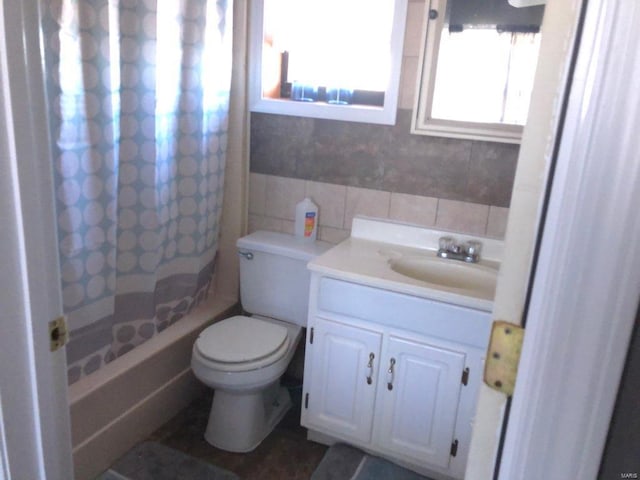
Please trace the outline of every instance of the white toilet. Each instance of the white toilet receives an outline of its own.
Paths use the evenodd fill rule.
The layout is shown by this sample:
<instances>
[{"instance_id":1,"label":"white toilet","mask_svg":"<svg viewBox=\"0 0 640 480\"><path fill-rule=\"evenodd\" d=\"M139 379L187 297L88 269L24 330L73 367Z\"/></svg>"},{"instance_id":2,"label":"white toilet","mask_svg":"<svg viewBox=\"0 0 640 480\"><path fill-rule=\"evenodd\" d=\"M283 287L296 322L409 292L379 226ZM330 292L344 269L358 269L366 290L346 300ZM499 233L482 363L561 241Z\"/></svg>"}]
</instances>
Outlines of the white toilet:
<instances>
[{"instance_id":1,"label":"white toilet","mask_svg":"<svg viewBox=\"0 0 640 480\"><path fill-rule=\"evenodd\" d=\"M217 448L234 452L252 451L272 430L292 405L287 389L279 385L279 379L284 374L302 336L302 329L307 323L310 274L305 265L312 259L332 246L324 241L309 242L290 235L272 232L259 231L238 240L237 245L240 258L240 287L242 307L253 316L236 316L222 320L208 327L200 334L193 347L191 366L196 377L215 391L205 439Z\"/></svg>"}]
</instances>

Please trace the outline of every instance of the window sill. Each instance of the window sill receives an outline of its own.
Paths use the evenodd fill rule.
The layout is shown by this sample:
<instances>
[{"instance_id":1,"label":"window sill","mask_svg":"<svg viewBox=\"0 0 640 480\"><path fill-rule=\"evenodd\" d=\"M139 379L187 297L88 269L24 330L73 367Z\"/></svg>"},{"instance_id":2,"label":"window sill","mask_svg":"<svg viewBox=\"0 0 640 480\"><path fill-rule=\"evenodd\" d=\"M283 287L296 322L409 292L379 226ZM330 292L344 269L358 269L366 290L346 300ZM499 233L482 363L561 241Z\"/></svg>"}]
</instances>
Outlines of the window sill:
<instances>
[{"instance_id":1,"label":"window sill","mask_svg":"<svg viewBox=\"0 0 640 480\"><path fill-rule=\"evenodd\" d=\"M413 116L411 130L412 134L426 135L461 139L485 141L516 144L520 144L523 130L523 126L499 124L479 123L430 119L423 119L415 108Z\"/></svg>"},{"instance_id":2,"label":"window sill","mask_svg":"<svg viewBox=\"0 0 640 480\"><path fill-rule=\"evenodd\" d=\"M323 102L301 102L285 99L275 99L263 98L253 102L250 106L250 111L255 112L335 120L354 122L389 125L395 125L397 109L395 104L382 107L352 104L353 105L334 105Z\"/></svg>"}]
</instances>

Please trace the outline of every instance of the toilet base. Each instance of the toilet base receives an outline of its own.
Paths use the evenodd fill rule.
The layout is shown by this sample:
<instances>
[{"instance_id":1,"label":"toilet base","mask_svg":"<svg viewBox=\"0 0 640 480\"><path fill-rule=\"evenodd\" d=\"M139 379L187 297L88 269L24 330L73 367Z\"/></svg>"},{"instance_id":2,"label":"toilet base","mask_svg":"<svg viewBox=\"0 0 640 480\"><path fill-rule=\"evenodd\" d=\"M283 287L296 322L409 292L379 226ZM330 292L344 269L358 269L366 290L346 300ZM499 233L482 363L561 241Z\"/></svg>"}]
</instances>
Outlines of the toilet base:
<instances>
[{"instance_id":1,"label":"toilet base","mask_svg":"<svg viewBox=\"0 0 640 480\"><path fill-rule=\"evenodd\" d=\"M211 410L205 434L205 440L212 445L223 450L233 452L248 452L255 449L273 429L291 407L292 403L288 390L275 382L264 389L248 393L242 393L217 389L214 394Z\"/></svg>"}]
</instances>

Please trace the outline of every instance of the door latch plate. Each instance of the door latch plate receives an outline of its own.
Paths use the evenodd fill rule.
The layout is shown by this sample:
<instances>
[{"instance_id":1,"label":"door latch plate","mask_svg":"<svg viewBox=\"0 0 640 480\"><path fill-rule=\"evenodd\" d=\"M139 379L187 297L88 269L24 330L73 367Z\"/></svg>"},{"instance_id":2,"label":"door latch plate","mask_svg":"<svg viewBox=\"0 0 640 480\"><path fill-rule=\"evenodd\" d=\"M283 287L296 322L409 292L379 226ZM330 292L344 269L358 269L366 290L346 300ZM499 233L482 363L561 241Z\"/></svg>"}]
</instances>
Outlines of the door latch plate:
<instances>
[{"instance_id":1,"label":"door latch plate","mask_svg":"<svg viewBox=\"0 0 640 480\"><path fill-rule=\"evenodd\" d=\"M524 334L524 328L514 324L504 321L494 321L493 323L490 342L485 363L484 376L484 381L488 386L509 396L513 395Z\"/></svg>"}]
</instances>

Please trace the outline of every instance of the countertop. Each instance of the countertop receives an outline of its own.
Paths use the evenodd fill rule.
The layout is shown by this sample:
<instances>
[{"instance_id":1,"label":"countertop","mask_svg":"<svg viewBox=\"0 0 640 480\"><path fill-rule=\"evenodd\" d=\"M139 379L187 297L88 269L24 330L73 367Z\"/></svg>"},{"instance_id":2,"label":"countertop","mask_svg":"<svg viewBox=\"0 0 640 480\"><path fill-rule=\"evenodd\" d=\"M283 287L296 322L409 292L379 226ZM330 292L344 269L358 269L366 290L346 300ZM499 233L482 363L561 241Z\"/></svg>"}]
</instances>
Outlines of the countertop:
<instances>
[{"instance_id":1,"label":"countertop","mask_svg":"<svg viewBox=\"0 0 640 480\"><path fill-rule=\"evenodd\" d=\"M499 269L499 262L495 259L483 259L477 264L465 264L456 260L444 260L436 257L437 246L425 242L427 248L416 248L413 240L390 235L391 242L379 241L387 235L380 233L380 227L394 229L398 224L363 218L355 219L351 237L309 262L308 267L311 271L342 280L443 302L489 312L493 309L494 288L483 291L476 291L430 283L400 274L390 268L389 261L404 256L421 256L432 257L434 262L461 263L466 268ZM444 232L409 226L425 239L425 230L429 230L429 237L436 238ZM373 225L376 235L369 235ZM402 228L406 229L406 225L398 225ZM360 228L355 222L361 222ZM487 240L494 243L499 241Z\"/></svg>"}]
</instances>

